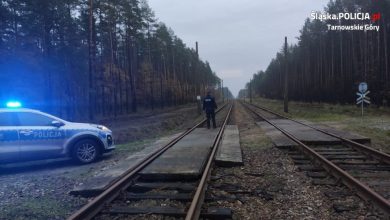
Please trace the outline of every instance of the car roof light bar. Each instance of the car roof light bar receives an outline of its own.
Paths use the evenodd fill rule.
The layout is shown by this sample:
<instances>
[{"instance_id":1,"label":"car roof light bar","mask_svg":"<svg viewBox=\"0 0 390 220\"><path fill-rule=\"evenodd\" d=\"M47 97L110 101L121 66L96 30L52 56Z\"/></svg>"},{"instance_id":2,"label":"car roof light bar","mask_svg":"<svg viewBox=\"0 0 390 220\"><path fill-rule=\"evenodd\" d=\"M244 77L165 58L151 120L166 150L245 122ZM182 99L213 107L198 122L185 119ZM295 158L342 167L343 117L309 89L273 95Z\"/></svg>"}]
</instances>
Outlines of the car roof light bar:
<instances>
[{"instance_id":1,"label":"car roof light bar","mask_svg":"<svg viewBox=\"0 0 390 220\"><path fill-rule=\"evenodd\" d=\"M17 101L10 101L6 103L7 108L18 108L22 107L21 103Z\"/></svg>"}]
</instances>

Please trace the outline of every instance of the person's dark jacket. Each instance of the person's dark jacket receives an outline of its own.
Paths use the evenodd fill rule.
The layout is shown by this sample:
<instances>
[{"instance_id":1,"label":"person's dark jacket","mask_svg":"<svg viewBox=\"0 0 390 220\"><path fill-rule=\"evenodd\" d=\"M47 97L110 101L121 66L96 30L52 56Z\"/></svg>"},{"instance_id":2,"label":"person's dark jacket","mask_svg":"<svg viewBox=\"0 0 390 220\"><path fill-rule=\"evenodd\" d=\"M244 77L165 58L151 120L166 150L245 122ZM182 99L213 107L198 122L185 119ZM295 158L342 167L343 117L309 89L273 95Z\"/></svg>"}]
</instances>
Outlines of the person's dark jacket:
<instances>
[{"instance_id":1,"label":"person's dark jacket","mask_svg":"<svg viewBox=\"0 0 390 220\"><path fill-rule=\"evenodd\" d=\"M207 95L203 100L203 110L207 112L208 113L214 112L215 109L217 109L217 105L215 101L215 98L210 95Z\"/></svg>"}]
</instances>

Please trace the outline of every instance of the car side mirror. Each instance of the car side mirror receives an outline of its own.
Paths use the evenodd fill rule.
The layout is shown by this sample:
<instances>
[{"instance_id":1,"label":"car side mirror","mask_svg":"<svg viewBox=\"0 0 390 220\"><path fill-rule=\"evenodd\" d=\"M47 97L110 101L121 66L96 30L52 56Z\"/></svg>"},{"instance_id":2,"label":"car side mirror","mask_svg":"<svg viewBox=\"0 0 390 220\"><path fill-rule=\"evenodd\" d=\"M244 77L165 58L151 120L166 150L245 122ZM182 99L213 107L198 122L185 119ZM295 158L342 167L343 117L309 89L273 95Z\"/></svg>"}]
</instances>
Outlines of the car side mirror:
<instances>
[{"instance_id":1,"label":"car side mirror","mask_svg":"<svg viewBox=\"0 0 390 220\"><path fill-rule=\"evenodd\" d=\"M64 123L59 121L54 120L54 121L51 122L51 125L55 127L60 127L64 125Z\"/></svg>"}]
</instances>

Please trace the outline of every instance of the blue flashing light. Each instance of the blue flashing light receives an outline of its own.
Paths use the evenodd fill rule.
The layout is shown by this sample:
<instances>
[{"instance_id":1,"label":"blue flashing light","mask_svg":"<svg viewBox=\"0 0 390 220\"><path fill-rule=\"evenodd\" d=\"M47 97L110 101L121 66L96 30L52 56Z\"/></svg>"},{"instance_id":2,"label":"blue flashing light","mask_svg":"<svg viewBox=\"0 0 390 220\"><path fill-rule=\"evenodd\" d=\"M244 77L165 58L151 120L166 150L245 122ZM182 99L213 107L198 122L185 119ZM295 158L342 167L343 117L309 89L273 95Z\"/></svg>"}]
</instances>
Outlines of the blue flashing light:
<instances>
[{"instance_id":1,"label":"blue flashing light","mask_svg":"<svg viewBox=\"0 0 390 220\"><path fill-rule=\"evenodd\" d=\"M10 101L6 103L7 108L20 108L22 106L20 102L18 101Z\"/></svg>"}]
</instances>

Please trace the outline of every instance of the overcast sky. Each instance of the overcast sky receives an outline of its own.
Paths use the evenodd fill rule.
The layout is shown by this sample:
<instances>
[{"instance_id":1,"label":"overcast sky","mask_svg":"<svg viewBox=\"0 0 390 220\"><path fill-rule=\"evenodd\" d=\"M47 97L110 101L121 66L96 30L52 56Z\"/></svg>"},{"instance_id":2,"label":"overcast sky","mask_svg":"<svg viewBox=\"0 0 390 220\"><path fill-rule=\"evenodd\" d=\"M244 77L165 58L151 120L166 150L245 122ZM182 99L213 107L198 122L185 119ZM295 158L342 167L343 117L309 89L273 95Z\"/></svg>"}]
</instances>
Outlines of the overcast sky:
<instances>
[{"instance_id":1,"label":"overcast sky","mask_svg":"<svg viewBox=\"0 0 390 220\"><path fill-rule=\"evenodd\" d=\"M199 41L199 54L201 59L209 61L211 67L224 81L224 86L229 87L235 97L254 73L260 70L265 70L271 60L282 47L286 35L290 43L296 43L300 30L312 11L322 11L329 0L300 0L296 1L290 0L148 0L157 18L173 29L176 35L180 38L190 47L195 47L195 41Z\"/></svg>"}]
</instances>

